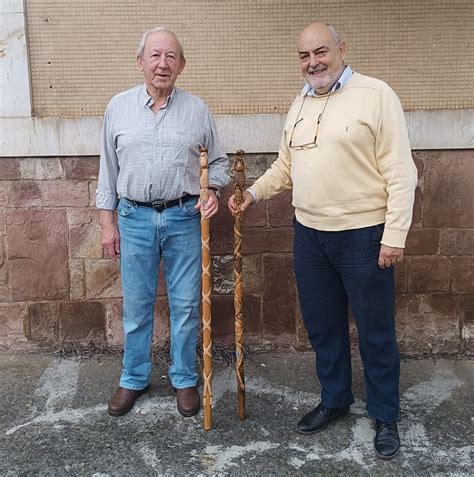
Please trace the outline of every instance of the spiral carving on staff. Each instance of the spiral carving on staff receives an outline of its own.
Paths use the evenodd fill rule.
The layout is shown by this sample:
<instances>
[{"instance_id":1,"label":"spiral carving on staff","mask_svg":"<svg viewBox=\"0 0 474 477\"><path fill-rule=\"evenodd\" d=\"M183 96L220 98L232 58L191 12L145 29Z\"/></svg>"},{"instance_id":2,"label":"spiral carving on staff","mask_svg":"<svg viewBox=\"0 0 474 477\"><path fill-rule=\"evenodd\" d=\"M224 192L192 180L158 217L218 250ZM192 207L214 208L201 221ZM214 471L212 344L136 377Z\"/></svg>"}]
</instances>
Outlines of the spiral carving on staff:
<instances>
[{"instance_id":1,"label":"spiral carving on staff","mask_svg":"<svg viewBox=\"0 0 474 477\"><path fill-rule=\"evenodd\" d=\"M242 256L241 254L243 213L241 209L241 205L243 200L243 194L245 183L245 166L243 156L245 151L237 150L233 165L234 175L234 195L237 208L234 218L234 300L235 322L236 360L237 391L238 401L238 413L241 420L245 419L245 382L244 373L243 330L244 328L242 316L242 298L243 294L242 277Z\"/></svg>"},{"instance_id":2,"label":"spiral carving on staff","mask_svg":"<svg viewBox=\"0 0 474 477\"><path fill-rule=\"evenodd\" d=\"M202 281L202 328L203 356L204 366L203 373L204 387L203 391L204 413L204 429L209 431L212 427L212 339L211 316L211 267L210 244L210 235L209 220L205 217L202 205L206 203L208 199L208 162L207 149L201 146L199 159L200 163L200 187L201 221Z\"/></svg>"}]
</instances>

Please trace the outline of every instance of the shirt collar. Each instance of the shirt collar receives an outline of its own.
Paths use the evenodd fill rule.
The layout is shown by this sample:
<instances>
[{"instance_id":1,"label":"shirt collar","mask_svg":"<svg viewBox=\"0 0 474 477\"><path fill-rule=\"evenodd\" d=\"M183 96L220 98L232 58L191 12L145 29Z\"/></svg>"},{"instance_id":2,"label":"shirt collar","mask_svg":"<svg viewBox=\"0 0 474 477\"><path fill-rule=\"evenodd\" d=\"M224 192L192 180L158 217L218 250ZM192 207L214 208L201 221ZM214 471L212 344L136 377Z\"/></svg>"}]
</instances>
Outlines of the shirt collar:
<instances>
[{"instance_id":1,"label":"shirt collar","mask_svg":"<svg viewBox=\"0 0 474 477\"><path fill-rule=\"evenodd\" d=\"M141 88L140 91L140 104L147 107L151 107L153 104L153 98L148 94L145 83ZM163 108L167 106L171 100L175 95L175 88L174 86L171 92L171 93L168 97L165 104L161 107Z\"/></svg>"},{"instance_id":2,"label":"shirt collar","mask_svg":"<svg viewBox=\"0 0 474 477\"><path fill-rule=\"evenodd\" d=\"M353 71L349 65L347 65L337 81L331 89L331 94L341 88L351 79L353 75ZM304 87L302 92L310 96L321 96L323 95L318 95L314 89L310 84L306 83Z\"/></svg>"}]
</instances>

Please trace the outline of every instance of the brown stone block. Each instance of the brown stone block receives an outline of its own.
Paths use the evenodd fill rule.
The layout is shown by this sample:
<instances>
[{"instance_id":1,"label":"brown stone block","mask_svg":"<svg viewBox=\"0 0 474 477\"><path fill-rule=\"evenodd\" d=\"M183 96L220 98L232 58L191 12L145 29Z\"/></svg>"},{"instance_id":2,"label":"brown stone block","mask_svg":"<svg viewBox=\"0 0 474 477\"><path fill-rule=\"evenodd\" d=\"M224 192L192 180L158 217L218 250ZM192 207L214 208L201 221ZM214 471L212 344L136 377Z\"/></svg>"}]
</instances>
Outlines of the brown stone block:
<instances>
[{"instance_id":1,"label":"brown stone block","mask_svg":"<svg viewBox=\"0 0 474 477\"><path fill-rule=\"evenodd\" d=\"M98 182L99 181L90 181L89 184L89 206L91 207L95 207L96 205L96 193Z\"/></svg>"},{"instance_id":2,"label":"brown stone block","mask_svg":"<svg viewBox=\"0 0 474 477\"><path fill-rule=\"evenodd\" d=\"M218 213L210 220L210 249L212 254L219 255L226 255L233 254L234 247L233 228L234 220L230 213L221 204Z\"/></svg>"},{"instance_id":3,"label":"brown stone block","mask_svg":"<svg viewBox=\"0 0 474 477\"><path fill-rule=\"evenodd\" d=\"M42 181L41 188L44 206L50 206L61 207L65 206L72 207L83 207L88 206L90 201L89 196L89 186L87 181L63 180L52 180L50 181Z\"/></svg>"},{"instance_id":4,"label":"brown stone block","mask_svg":"<svg viewBox=\"0 0 474 477\"><path fill-rule=\"evenodd\" d=\"M103 341L105 337L104 309L100 302L64 302L60 304L60 339L63 341L76 341L80 340L95 341Z\"/></svg>"},{"instance_id":5,"label":"brown stone block","mask_svg":"<svg viewBox=\"0 0 474 477\"><path fill-rule=\"evenodd\" d=\"M4 206L8 206L10 202L12 187L14 183L13 181L0 181L0 204ZM1 158L0 161L1 163Z\"/></svg>"},{"instance_id":6,"label":"brown stone block","mask_svg":"<svg viewBox=\"0 0 474 477\"><path fill-rule=\"evenodd\" d=\"M460 351L459 326L457 315L458 298L455 294L447 293L445 294L414 294L398 295L397 300L397 312L396 319L398 340L401 353L406 356L412 355L446 353L454 354Z\"/></svg>"},{"instance_id":7,"label":"brown stone block","mask_svg":"<svg viewBox=\"0 0 474 477\"><path fill-rule=\"evenodd\" d=\"M5 252L4 247L4 240L3 236L0 235L0 282L3 281L2 278L2 269L6 262Z\"/></svg>"},{"instance_id":8,"label":"brown stone block","mask_svg":"<svg viewBox=\"0 0 474 477\"><path fill-rule=\"evenodd\" d=\"M225 295L212 295L212 325L213 339L225 342L235 342L235 318L234 301L233 296ZM247 338L254 338L261 335L260 297L252 295L244 295L242 301L242 315L244 326L244 343Z\"/></svg>"},{"instance_id":9,"label":"brown stone block","mask_svg":"<svg viewBox=\"0 0 474 477\"><path fill-rule=\"evenodd\" d=\"M463 321L465 322L469 322L474 324L474 293L469 293L465 294L459 294L459 306Z\"/></svg>"},{"instance_id":10,"label":"brown stone block","mask_svg":"<svg viewBox=\"0 0 474 477\"><path fill-rule=\"evenodd\" d=\"M72 258L79 258L100 259L102 256L102 247L100 242L101 232L100 226L98 222L98 210L87 208L85 209L69 209L67 214L69 229L69 253Z\"/></svg>"},{"instance_id":11,"label":"brown stone block","mask_svg":"<svg viewBox=\"0 0 474 477\"><path fill-rule=\"evenodd\" d=\"M403 293L407 291L407 261L406 258L403 262L396 264L394 268L395 273L395 277L396 293Z\"/></svg>"},{"instance_id":12,"label":"brown stone block","mask_svg":"<svg viewBox=\"0 0 474 477\"><path fill-rule=\"evenodd\" d=\"M260 202L252 205L245 211L243 225L243 229L242 233L245 234L246 227L264 227L267 223L267 219L266 202Z\"/></svg>"},{"instance_id":13,"label":"brown stone block","mask_svg":"<svg viewBox=\"0 0 474 477\"><path fill-rule=\"evenodd\" d=\"M211 300L212 331L214 340L231 341L234 335L234 312L233 297L229 295L212 295Z\"/></svg>"},{"instance_id":14,"label":"brown stone block","mask_svg":"<svg viewBox=\"0 0 474 477\"><path fill-rule=\"evenodd\" d=\"M122 320L123 313L122 308L122 299L108 301L104 304L105 310L105 335L108 344L114 346L123 346L124 342L124 338Z\"/></svg>"},{"instance_id":15,"label":"brown stone block","mask_svg":"<svg viewBox=\"0 0 474 477\"><path fill-rule=\"evenodd\" d=\"M261 337L262 333L261 303L261 298L257 295L244 294L242 300L242 314L244 325L244 343L247 337Z\"/></svg>"},{"instance_id":16,"label":"brown stone block","mask_svg":"<svg viewBox=\"0 0 474 477\"><path fill-rule=\"evenodd\" d=\"M451 258L451 290L453 291L465 293L474 292L474 256L466 256L462 257L455 257Z\"/></svg>"},{"instance_id":17,"label":"brown stone block","mask_svg":"<svg viewBox=\"0 0 474 477\"><path fill-rule=\"evenodd\" d=\"M104 260L90 261L85 261L86 294L86 299L109 298L122 298L122 293L120 275L119 263L108 259Z\"/></svg>"},{"instance_id":18,"label":"brown stone block","mask_svg":"<svg viewBox=\"0 0 474 477\"><path fill-rule=\"evenodd\" d=\"M0 346L11 350L27 342L27 339L25 335L25 329L27 322L27 306L23 304L8 304L0 304Z\"/></svg>"},{"instance_id":19,"label":"brown stone block","mask_svg":"<svg viewBox=\"0 0 474 477\"><path fill-rule=\"evenodd\" d=\"M245 234L242 238L242 254L248 254L271 253L284 252L292 252L293 248L293 229L271 228L273 229L250 227L245 229Z\"/></svg>"},{"instance_id":20,"label":"brown stone block","mask_svg":"<svg viewBox=\"0 0 474 477\"><path fill-rule=\"evenodd\" d=\"M59 179L62 177L62 167L59 159L47 158L26 158L21 160L20 167L20 174L22 179L42 180Z\"/></svg>"},{"instance_id":21,"label":"brown stone block","mask_svg":"<svg viewBox=\"0 0 474 477\"><path fill-rule=\"evenodd\" d=\"M4 240L2 236L0 236L0 283L6 283L8 279L8 269L5 255Z\"/></svg>"},{"instance_id":22,"label":"brown stone block","mask_svg":"<svg viewBox=\"0 0 474 477\"><path fill-rule=\"evenodd\" d=\"M405 250L405 255L435 255L438 253L439 241L439 229L427 229L423 228L421 229L410 229L407 238Z\"/></svg>"},{"instance_id":23,"label":"brown stone block","mask_svg":"<svg viewBox=\"0 0 474 477\"><path fill-rule=\"evenodd\" d=\"M418 172L418 179L422 181L424 174L424 161L426 160L427 154L429 157L430 152L428 151L412 151L412 157Z\"/></svg>"},{"instance_id":24,"label":"brown stone block","mask_svg":"<svg viewBox=\"0 0 474 477\"><path fill-rule=\"evenodd\" d=\"M268 213L268 219L270 227L287 227L292 228L292 222L294 215L294 208L292 205L292 191L287 191L280 194L273 199L267 201Z\"/></svg>"},{"instance_id":25,"label":"brown stone block","mask_svg":"<svg viewBox=\"0 0 474 477\"><path fill-rule=\"evenodd\" d=\"M7 237L12 295L13 300L23 301L67 298L69 285L67 263L66 228L65 211L59 210L12 210L7 212Z\"/></svg>"},{"instance_id":26,"label":"brown stone block","mask_svg":"<svg viewBox=\"0 0 474 477\"><path fill-rule=\"evenodd\" d=\"M413 292L436 291L448 291L450 284L450 263L449 258L437 256L425 256L421 257L408 257L408 291Z\"/></svg>"},{"instance_id":27,"label":"brown stone block","mask_svg":"<svg viewBox=\"0 0 474 477\"><path fill-rule=\"evenodd\" d=\"M429 311L437 314L441 317L446 317L444 318L457 320L457 313L459 305L459 295L454 293L435 293L431 294L424 294L422 297L422 306L421 310L424 312Z\"/></svg>"},{"instance_id":28,"label":"brown stone block","mask_svg":"<svg viewBox=\"0 0 474 477\"><path fill-rule=\"evenodd\" d=\"M12 158L0 158L0 180L15 180L20 178L20 160Z\"/></svg>"},{"instance_id":29,"label":"brown stone block","mask_svg":"<svg viewBox=\"0 0 474 477\"><path fill-rule=\"evenodd\" d=\"M154 317L153 340L154 343L162 343L166 341L169 337L170 331L170 312L168 298L165 296L161 296L156 299L154 310Z\"/></svg>"},{"instance_id":30,"label":"brown stone block","mask_svg":"<svg viewBox=\"0 0 474 477\"><path fill-rule=\"evenodd\" d=\"M212 271L213 293L220 294L232 294L234 289L234 277L233 273L234 267L234 258L230 255L218 256L216 255L212 257Z\"/></svg>"},{"instance_id":31,"label":"brown stone block","mask_svg":"<svg viewBox=\"0 0 474 477\"><path fill-rule=\"evenodd\" d=\"M157 292L158 296L165 296L167 293L167 287L165 277L164 264L163 259L160 264L160 269L159 273L158 282Z\"/></svg>"},{"instance_id":32,"label":"brown stone block","mask_svg":"<svg viewBox=\"0 0 474 477\"><path fill-rule=\"evenodd\" d=\"M99 167L99 156L90 157L84 156L82 157L73 157L64 159L64 164L66 175L66 179L97 179L98 175Z\"/></svg>"},{"instance_id":33,"label":"brown stone block","mask_svg":"<svg viewBox=\"0 0 474 477\"><path fill-rule=\"evenodd\" d=\"M50 303L35 303L29 305L28 316L28 338L34 341L45 342L53 342L59 339L59 304L54 302Z\"/></svg>"},{"instance_id":34,"label":"brown stone block","mask_svg":"<svg viewBox=\"0 0 474 477\"><path fill-rule=\"evenodd\" d=\"M461 335L463 350L463 352L469 355L474 354L474 293L469 294L464 294L460 295L460 313Z\"/></svg>"},{"instance_id":35,"label":"brown stone block","mask_svg":"<svg viewBox=\"0 0 474 477\"><path fill-rule=\"evenodd\" d=\"M422 210L423 198L422 193L420 187L415 188L415 197L413 211L411 228L418 228L422 227Z\"/></svg>"},{"instance_id":36,"label":"brown stone block","mask_svg":"<svg viewBox=\"0 0 474 477\"><path fill-rule=\"evenodd\" d=\"M5 224L5 209L1 208L0 209L0 234L1 234L5 233L6 229Z\"/></svg>"},{"instance_id":37,"label":"brown stone block","mask_svg":"<svg viewBox=\"0 0 474 477\"><path fill-rule=\"evenodd\" d=\"M359 340L357 327L353 313L349 305L348 311L348 315L349 333L351 352L352 354L357 353L359 352L358 348Z\"/></svg>"},{"instance_id":38,"label":"brown stone block","mask_svg":"<svg viewBox=\"0 0 474 477\"><path fill-rule=\"evenodd\" d=\"M295 323L296 313L296 291L291 256L285 255L268 255L263 257L263 303L262 307L263 331L266 338L274 337L278 339L281 337L284 341L288 341L288 335L295 337L296 329Z\"/></svg>"},{"instance_id":39,"label":"brown stone block","mask_svg":"<svg viewBox=\"0 0 474 477\"><path fill-rule=\"evenodd\" d=\"M42 205L42 195L39 182L28 180L23 180L19 181L14 181L11 186L10 195L8 201L8 205L11 207L33 207Z\"/></svg>"},{"instance_id":40,"label":"brown stone block","mask_svg":"<svg viewBox=\"0 0 474 477\"><path fill-rule=\"evenodd\" d=\"M81 300L85 298L85 284L84 265L82 260L71 260L69 263L70 287L70 299L74 301Z\"/></svg>"},{"instance_id":41,"label":"brown stone block","mask_svg":"<svg viewBox=\"0 0 474 477\"><path fill-rule=\"evenodd\" d=\"M425 162L423 211L423 227L451 227L455 228L474 227L474 163L472 150L446 150L431 153Z\"/></svg>"},{"instance_id":42,"label":"brown stone block","mask_svg":"<svg viewBox=\"0 0 474 477\"><path fill-rule=\"evenodd\" d=\"M6 302L11 301L11 299L10 288L8 284L4 285L0 285L0 302Z\"/></svg>"},{"instance_id":43,"label":"brown stone block","mask_svg":"<svg viewBox=\"0 0 474 477\"><path fill-rule=\"evenodd\" d=\"M243 256L242 261L242 272L243 292L246 294L260 294L261 291L262 273L261 257L257 255L253 255L251 256Z\"/></svg>"},{"instance_id":44,"label":"brown stone block","mask_svg":"<svg viewBox=\"0 0 474 477\"><path fill-rule=\"evenodd\" d=\"M462 342L462 347L463 353L469 356L474 355L474 323L465 323L462 328L461 336Z\"/></svg>"},{"instance_id":45,"label":"brown stone block","mask_svg":"<svg viewBox=\"0 0 474 477\"><path fill-rule=\"evenodd\" d=\"M440 232L440 254L445 255L474 255L474 229L442 229Z\"/></svg>"}]
</instances>

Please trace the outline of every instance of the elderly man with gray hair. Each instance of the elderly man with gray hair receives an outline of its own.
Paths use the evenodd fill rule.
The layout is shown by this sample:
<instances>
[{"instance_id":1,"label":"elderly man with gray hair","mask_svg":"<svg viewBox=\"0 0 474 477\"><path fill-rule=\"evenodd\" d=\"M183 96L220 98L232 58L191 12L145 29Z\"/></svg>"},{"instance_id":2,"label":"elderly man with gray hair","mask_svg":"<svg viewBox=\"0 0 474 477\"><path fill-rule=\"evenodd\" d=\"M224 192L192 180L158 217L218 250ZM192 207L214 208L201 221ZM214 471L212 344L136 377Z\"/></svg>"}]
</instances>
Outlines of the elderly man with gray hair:
<instances>
[{"instance_id":1,"label":"elderly man with gray hair","mask_svg":"<svg viewBox=\"0 0 474 477\"><path fill-rule=\"evenodd\" d=\"M229 182L227 171L228 159L218 139L215 123L209 110L200 99L174 86L185 65L183 47L173 31L161 27L145 32L137 51L137 66L144 76L145 83L113 96L105 112L96 203L99 213L101 229L101 242L112 260L120 259L123 294L123 325L125 341L122 372L118 388L108 403L108 412L115 416L123 415L132 408L136 399L148 390L151 371L151 350L157 285L161 258L164 263L170 313L171 365L169 371L170 382L176 391L178 411L187 418L200 410L200 399L196 384L195 357L199 320L201 260L200 206L208 218L217 213L219 190ZM199 204L199 146L205 146L209 152L209 200L204 204Z\"/></svg>"}]
</instances>

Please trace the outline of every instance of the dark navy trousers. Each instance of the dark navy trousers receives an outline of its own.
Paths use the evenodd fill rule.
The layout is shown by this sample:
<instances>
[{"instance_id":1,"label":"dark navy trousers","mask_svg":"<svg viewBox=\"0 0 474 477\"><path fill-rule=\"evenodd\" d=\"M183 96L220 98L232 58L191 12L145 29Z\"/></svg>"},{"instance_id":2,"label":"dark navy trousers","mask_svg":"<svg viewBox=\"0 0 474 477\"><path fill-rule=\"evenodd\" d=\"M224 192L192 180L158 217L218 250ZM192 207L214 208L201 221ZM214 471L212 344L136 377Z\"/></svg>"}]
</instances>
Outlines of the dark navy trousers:
<instances>
[{"instance_id":1,"label":"dark navy trousers","mask_svg":"<svg viewBox=\"0 0 474 477\"><path fill-rule=\"evenodd\" d=\"M306 227L294 220L295 233L294 242L294 267L303 319L312 346L316 354L316 372L322 388L321 401L323 405L333 408L349 406L354 400L351 388L352 377L348 319L348 306L350 306L355 319L359 337L359 349L363 364L367 395L367 412L380 421L393 422L399 420L399 385L400 363L395 331L394 312L394 268L379 269L378 262L383 224L359 229L335 232L325 232Z\"/></svg>"}]
</instances>

